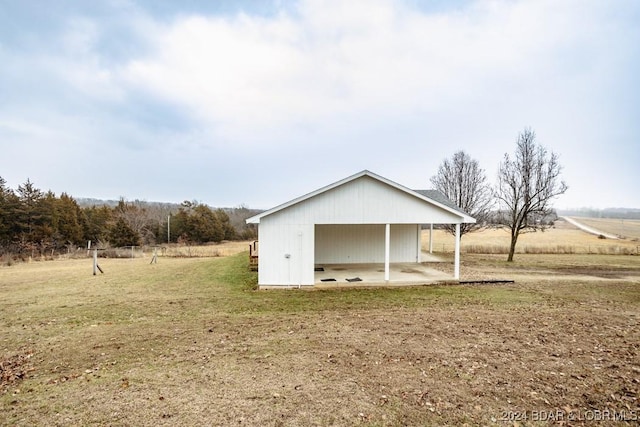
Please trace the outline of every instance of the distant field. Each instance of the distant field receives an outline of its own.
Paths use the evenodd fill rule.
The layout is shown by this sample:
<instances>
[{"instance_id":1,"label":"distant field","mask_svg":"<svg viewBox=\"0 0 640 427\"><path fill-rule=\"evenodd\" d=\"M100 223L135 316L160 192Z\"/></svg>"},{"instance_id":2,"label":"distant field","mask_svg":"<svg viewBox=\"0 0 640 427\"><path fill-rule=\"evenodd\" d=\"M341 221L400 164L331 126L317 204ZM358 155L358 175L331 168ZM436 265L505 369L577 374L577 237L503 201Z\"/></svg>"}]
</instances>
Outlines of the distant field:
<instances>
[{"instance_id":1,"label":"distant field","mask_svg":"<svg viewBox=\"0 0 640 427\"><path fill-rule=\"evenodd\" d=\"M230 241L213 244L191 246L181 245L173 245L166 246L160 251L161 255L179 257L209 257L228 256L249 250L250 241Z\"/></svg>"},{"instance_id":2,"label":"distant field","mask_svg":"<svg viewBox=\"0 0 640 427\"><path fill-rule=\"evenodd\" d=\"M388 289L353 289L322 291L252 291L257 275L249 271L245 253L229 257L197 258L163 257L153 266L144 258L100 260L106 273L92 277L90 258L22 263L0 268L0 425L115 425L158 426L181 425L343 426L466 425L548 425L544 423L514 423L513 417L558 414L577 419L571 426L593 425L595 411L623 414L640 414L640 358L640 304L638 256L521 254L512 264L497 255L468 254L463 257L462 277L486 276L517 279L515 284L483 286L429 286ZM605 420L597 425L635 425Z\"/></svg>"},{"instance_id":3,"label":"distant field","mask_svg":"<svg viewBox=\"0 0 640 427\"><path fill-rule=\"evenodd\" d=\"M610 234L621 236L626 239L640 241L640 220L619 219L601 218L572 217L577 221L595 229L597 229Z\"/></svg>"},{"instance_id":4,"label":"distant field","mask_svg":"<svg viewBox=\"0 0 640 427\"><path fill-rule=\"evenodd\" d=\"M638 254L640 250L640 242L632 239L615 240L611 239L601 239L594 235L582 231L562 220L557 220L555 227L542 231L521 234L518 240L516 253L563 253L622 254ZM491 228L467 234L462 237L460 250L464 253L492 253L507 254L510 242L510 234L508 230ZM452 252L454 248L454 240L452 235L440 230L434 230L433 243L434 252ZM423 230L422 245L423 250L428 250L429 240L429 230ZM640 226L640 221L635 223Z\"/></svg>"}]
</instances>

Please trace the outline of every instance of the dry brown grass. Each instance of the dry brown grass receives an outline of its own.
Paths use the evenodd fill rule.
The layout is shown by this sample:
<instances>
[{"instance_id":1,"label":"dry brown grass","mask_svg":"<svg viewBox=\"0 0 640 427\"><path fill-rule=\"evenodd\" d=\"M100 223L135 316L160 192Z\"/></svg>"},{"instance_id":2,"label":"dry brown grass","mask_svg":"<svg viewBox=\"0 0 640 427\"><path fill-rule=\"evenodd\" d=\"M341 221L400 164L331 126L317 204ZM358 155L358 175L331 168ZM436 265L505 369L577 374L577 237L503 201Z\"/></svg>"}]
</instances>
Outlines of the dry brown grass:
<instances>
[{"instance_id":1,"label":"dry brown grass","mask_svg":"<svg viewBox=\"0 0 640 427\"><path fill-rule=\"evenodd\" d=\"M532 233L525 233L520 236L517 244L516 253L590 254L637 254L640 249L639 242L628 239L601 239L597 236L587 233L559 220L553 228ZM506 254L509 248L510 240L509 230L503 229L490 228L464 235L461 241L461 252L469 253ZM453 236L441 230L434 230L433 243L434 252L452 252L454 248L454 241ZM429 230L424 230L422 240L422 249L428 252Z\"/></svg>"},{"instance_id":2,"label":"dry brown grass","mask_svg":"<svg viewBox=\"0 0 640 427\"><path fill-rule=\"evenodd\" d=\"M160 251L161 255L165 256L182 257L222 257L234 255L238 253L248 251L250 243L249 241L226 241L219 243L215 243L204 245L173 245L164 246ZM152 253L152 250L147 251Z\"/></svg>"},{"instance_id":3,"label":"dry brown grass","mask_svg":"<svg viewBox=\"0 0 640 427\"><path fill-rule=\"evenodd\" d=\"M485 286L437 286L397 289L322 291L249 291L256 275L248 272L246 254L225 258L162 258L153 266L144 259L103 259L104 275L92 277L89 259L26 263L0 268L0 361L8 361L21 377L6 381L0 392L0 425L232 425L388 425L515 425L511 417L526 416L528 421L519 425L547 425L531 421L534 412L586 418L604 410L624 415L630 422L605 420L596 425L636 425L632 418L640 415L640 273L636 256L523 255L508 265L501 256L468 254L463 259L463 276L517 277L515 285ZM593 425L590 421L580 420L563 425Z\"/></svg>"},{"instance_id":4,"label":"dry brown grass","mask_svg":"<svg viewBox=\"0 0 640 427\"><path fill-rule=\"evenodd\" d=\"M636 242L640 240L640 220L618 219L600 218L572 217L585 225L604 232L622 237L629 240L635 240Z\"/></svg>"}]
</instances>

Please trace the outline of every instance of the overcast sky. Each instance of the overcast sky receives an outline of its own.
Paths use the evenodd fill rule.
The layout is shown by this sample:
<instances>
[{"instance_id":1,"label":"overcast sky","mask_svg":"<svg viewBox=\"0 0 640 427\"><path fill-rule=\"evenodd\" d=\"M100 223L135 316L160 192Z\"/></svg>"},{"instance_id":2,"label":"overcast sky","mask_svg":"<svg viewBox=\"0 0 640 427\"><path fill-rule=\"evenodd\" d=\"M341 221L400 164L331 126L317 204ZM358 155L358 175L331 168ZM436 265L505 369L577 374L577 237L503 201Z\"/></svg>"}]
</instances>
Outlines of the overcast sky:
<instances>
[{"instance_id":1,"label":"overcast sky","mask_svg":"<svg viewBox=\"0 0 640 427\"><path fill-rule=\"evenodd\" d=\"M0 174L12 189L29 179L39 188L78 197L176 202L195 200L215 206L269 208L366 169L414 189L431 188L429 179L442 161L462 149L478 161L492 183L504 153L513 153L518 134L527 126L536 132L538 142L559 155L569 190L553 204L559 208L596 207L640 207L640 2L636 0L525 0L493 1L403 0L198 1L148 0L0 0Z\"/></svg>"}]
</instances>

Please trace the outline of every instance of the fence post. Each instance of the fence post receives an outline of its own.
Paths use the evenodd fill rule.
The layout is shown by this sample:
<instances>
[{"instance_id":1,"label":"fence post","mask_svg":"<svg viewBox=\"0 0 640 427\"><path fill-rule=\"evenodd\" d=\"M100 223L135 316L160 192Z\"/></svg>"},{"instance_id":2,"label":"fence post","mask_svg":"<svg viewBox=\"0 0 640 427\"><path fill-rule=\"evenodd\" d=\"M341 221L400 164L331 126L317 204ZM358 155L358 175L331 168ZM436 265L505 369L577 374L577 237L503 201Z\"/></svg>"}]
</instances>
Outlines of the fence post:
<instances>
[{"instance_id":1,"label":"fence post","mask_svg":"<svg viewBox=\"0 0 640 427\"><path fill-rule=\"evenodd\" d=\"M98 250L96 249L98 248L94 249L93 260L93 275L95 276L97 273L97 271L100 271L100 273L104 274L104 272L100 266L99 265L97 260L98 260L97 256Z\"/></svg>"}]
</instances>

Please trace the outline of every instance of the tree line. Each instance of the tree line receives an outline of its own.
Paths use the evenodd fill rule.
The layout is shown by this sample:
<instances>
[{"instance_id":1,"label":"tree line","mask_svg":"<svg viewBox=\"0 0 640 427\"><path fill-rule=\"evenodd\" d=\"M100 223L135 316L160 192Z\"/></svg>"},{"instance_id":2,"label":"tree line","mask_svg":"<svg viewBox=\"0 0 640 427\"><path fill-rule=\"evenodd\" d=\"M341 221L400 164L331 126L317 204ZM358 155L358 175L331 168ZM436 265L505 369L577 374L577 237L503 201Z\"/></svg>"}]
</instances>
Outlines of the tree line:
<instances>
[{"instance_id":1,"label":"tree line","mask_svg":"<svg viewBox=\"0 0 640 427\"><path fill-rule=\"evenodd\" d=\"M7 187L5 180L0 177L0 255L7 252L14 253L59 251L83 246L89 241L113 247L148 245L179 242L188 244L240 239L255 239L257 234L255 226L245 224L243 220L259 212L243 207L232 209L213 209L197 202L184 201L181 205L151 204L137 201L129 202L122 199L112 206L106 204L82 206L72 197L64 193L57 197L52 191L44 192L28 180L14 191ZM510 229L511 242L508 260L512 262L519 234L548 226L547 217L553 213L550 201L567 190L566 184L560 180L561 166L557 155L536 142L535 132L528 128L518 135L514 155L505 154L499 166L498 179L495 187L489 184L483 168L464 151L457 151L451 159L445 159L431 180L432 184L460 208L477 220L477 224L460 224L460 234L464 235L488 224L497 224ZM455 234L455 225L448 230Z\"/></svg>"},{"instance_id":2,"label":"tree line","mask_svg":"<svg viewBox=\"0 0 640 427\"><path fill-rule=\"evenodd\" d=\"M163 244L174 243L197 244L239 239L246 240L256 238L255 226L244 225L244 220L257 212L243 207L228 209L213 209L206 205L187 201L180 205L154 204L139 201L131 202L120 199L115 206L99 205L81 206L73 197L63 192L58 196L51 191L41 191L29 179L15 190L8 187L5 180L0 176L0 253L29 254L69 251L86 246L88 241L103 247L116 247Z\"/></svg>"},{"instance_id":3,"label":"tree line","mask_svg":"<svg viewBox=\"0 0 640 427\"><path fill-rule=\"evenodd\" d=\"M432 185L446 196L460 208L478 221L474 224L460 224L460 236L491 224L502 226L510 230L510 248L507 261L513 261L518 237L523 233L534 231L549 226L548 217L554 213L551 203L554 198L566 192L568 186L560 178L562 168L557 154L549 151L536 141L536 134L532 129L527 128L518 135L513 156L506 153L499 165L497 183L493 187L488 181L484 170L479 166L479 162L463 151L456 152L451 159L444 160L431 180ZM450 232L455 234L455 226L444 226Z\"/></svg>"}]
</instances>

